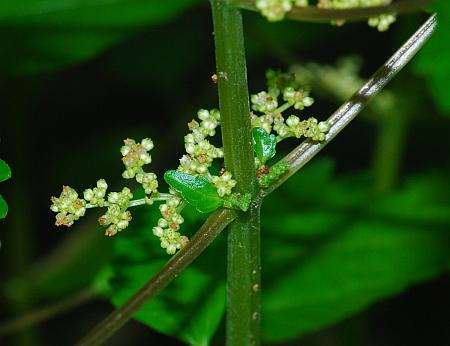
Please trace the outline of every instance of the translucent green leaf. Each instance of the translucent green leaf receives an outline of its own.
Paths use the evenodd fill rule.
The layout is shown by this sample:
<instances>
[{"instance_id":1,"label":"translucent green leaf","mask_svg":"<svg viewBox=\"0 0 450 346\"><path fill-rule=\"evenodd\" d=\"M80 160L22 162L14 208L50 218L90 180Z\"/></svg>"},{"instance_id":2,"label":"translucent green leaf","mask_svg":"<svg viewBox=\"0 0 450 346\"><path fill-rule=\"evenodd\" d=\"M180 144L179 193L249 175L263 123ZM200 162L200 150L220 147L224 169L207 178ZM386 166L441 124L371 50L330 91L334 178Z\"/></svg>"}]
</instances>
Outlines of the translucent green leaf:
<instances>
[{"instance_id":1,"label":"translucent green leaf","mask_svg":"<svg viewBox=\"0 0 450 346\"><path fill-rule=\"evenodd\" d=\"M191 345L205 346L209 344L223 317L225 308L225 281L224 274L226 270L225 260L226 256L222 256L225 250L225 244L219 240L201 256L153 299L142 307L133 317L137 320L161 333L171 335ZM114 305L118 306L122 304L156 272L167 262L167 256L159 246L158 240L148 236L147 227L156 224L159 216L157 211L137 210L130 226L130 232L118 238L115 243L116 257L112 265L114 276L110 283L110 296ZM185 219L184 227L188 229L194 229L199 226L199 213L192 207L188 206L183 212Z\"/></svg>"},{"instance_id":2,"label":"translucent green leaf","mask_svg":"<svg viewBox=\"0 0 450 346\"><path fill-rule=\"evenodd\" d=\"M173 170L169 170L164 175L165 181L174 189L181 194L183 198L200 212L207 213L211 212L223 205L223 199L219 197L215 185L205 177L201 176L197 176Z\"/></svg>"},{"instance_id":3,"label":"translucent green leaf","mask_svg":"<svg viewBox=\"0 0 450 346\"><path fill-rule=\"evenodd\" d=\"M8 164L4 161L0 159L0 182L4 181L10 178L11 176L11 170Z\"/></svg>"},{"instance_id":4,"label":"translucent green leaf","mask_svg":"<svg viewBox=\"0 0 450 346\"><path fill-rule=\"evenodd\" d=\"M208 345L222 317L225 307L225 281L213 281L213 278L194 267L189 267L168 287L155 299L146 304L135 314L134 318L162 333L169 334L175 336L191 345L203 346ZM151 275L155 273L164 265L165 261L156 261L149 263L129 265L121 276L116 276L115 280L122 280L123 284L120 291L114 293L112 301L116 306L120 306L146 282Z\"/></svg>"},{"instance_id":5,"label":"translucent green leaf","mask_svg":"<svg viewBox=\"0 0 450 346\"><path fill-rule=\"evenodd\" d=\"M8 0L1 0L0 5L0 51L4 52L0 57L0 71L10 74L29 74L46 72L58 69L84 61L93 57L142 29L169 21L184 10L192 5L197 0L172 0L168 1L148 0L115 0L111 1L95 0L79 0L75 1L61 0L30 0L26 1Z\"/></svg>"},{"instance_id":6,"label":"translucent green leaf","mask_svg":"<svg viewBox=\"0 0 450 346\"><path fill-rule=\"evenodd\" d=\"M399 293L415 283L430 279L448 269L450 236L448 231L450 196L447 192L450 188L447 172L417 176L406 180L400 189L386 195L374 197L367 173L334 177L332 160L318 160L305 167L265 200L262 213L263 255L262 325L263 337L266 342L275 343L297 338L299 335L324 328L363 310L376 302ZM196 345L208 344L223 315L224 295L222 286L225 279L226 253L224 238L220 237L199 258L164 291L137 313L135 318L157 330ZM152 274L162 266L164 256L157 239L148 238L148 229L155 225L159 216L156 210L151 216L145 211L145 220L136 213L129 232L116 239L116 257L113 264L112 298L116 305L122 302ZM199 225L198 213L191 213L193 207L187 206L184 229L196 230Z\"/></svg>"},{"instance_id":7,"label":"translucent green leaf","mask_svg":"<svg viewBox=\"0 0 450 346\"><path fill-rule=\"evenodd\" d=\"M252 132L253 148L260 162L263 164L270 159L276 154L276 146L277 142L276 137L272 134L268 134L264 129L260 128L253 128Z\"/></svg>"},{"instance_id":8,"label":"translucent green leaf","mask_svg":"<svg viewBox=\"0 0 450 346\"><path fill-rule=\"evenodd\" d=\"M263 336L266 341L277 342L293 339L302 334L324 328L365 309L372 304L382 299L399 293L414 283L429 279L444 271L450 258L448 224L450 220L450 197L448 193L450 185L446 175L428 174L408 179L400 190L375 198L371 193L366 174L331 179L332 171L330 161L319 161L306 167L281 187L281 193L272 195L264 202L262 214L262 231L266 236L262 251L264 274L262 305Z\"/></svg>"},{"instance_id":9,"label":"translucent green leaf","mask_svg":"<svg viewBox=\"0 0 450 346\"><path fill-rule=\"evenodd\" d=\"M0 197L0 219L1 219L5 218L8 212L8 206L6 202L3 198L1 194Z\"/></svg>"},{"instance_id":10,"label":"translucent green leaf","mask_svg":"<svg viewBox=\"0 0 450 346\"><path fill-rule=\"evenodd\" d=\"M424 75L428 79L428 84L432 91L432 95L441 109L450 115L450 99L448 96L448 84L450 73L450 50L448 49L450 40L450 2L445 0L438 0L433 2L432 11L437 12L439 24L430 40L419 53L417 57L414 61L414 65L417 71Z\"/></svg>"}]
</instances>

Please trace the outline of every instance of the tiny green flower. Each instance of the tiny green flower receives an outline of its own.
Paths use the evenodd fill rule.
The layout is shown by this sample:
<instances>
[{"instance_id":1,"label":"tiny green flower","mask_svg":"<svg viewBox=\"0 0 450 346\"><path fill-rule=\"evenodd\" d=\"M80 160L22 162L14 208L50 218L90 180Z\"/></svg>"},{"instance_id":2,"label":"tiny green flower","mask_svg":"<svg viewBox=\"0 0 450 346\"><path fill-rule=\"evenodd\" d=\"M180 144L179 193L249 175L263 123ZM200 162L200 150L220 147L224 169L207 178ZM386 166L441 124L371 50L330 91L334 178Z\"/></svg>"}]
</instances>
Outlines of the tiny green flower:
<instances>
[{"instance_id":1,"label":"tiny green flower","mask_svg":"<svg viewBox=\"0 0 450 346\"><path fill-rule=\"evenodd\" d=\"M232 179L232 174L229 172L225 171L221 176L214 176L213 175L212 180L217 189L217 192L220 197L223 197L231 194L232 190L236 185L236 181Z\"/></svg>"},{"instance_id":2,"label":"tiny green flower","mask_svg":"<svg viewBox=\"0 0 450 346\"><path fill-rule=\"evenodd\" d=\"M85 214L86 208L86 201L83 199L79 199L76 191L68 186L63 186L63 189L59 197L51 197L52 204L50 208L52 211L57 213L55 225L60 226L65 226L70 227L77 220Z\"/></svg>"},{"instance_id":3,"label":"tiny green flower","mask_svg":"<svg viewBox=\"0 0 450 346\"><path fill-rule=\"evenodd\" d=\"M277 98L264 91L262 91L257 94L251 95L252 110L253 109L259 112L265 113L269 113L275 111L278 106L278 103Z\"/></svg>"},{"instance_id":4,"label":"tiny green flower","mask_svg":"<svg viewBox=\"0 0 450 346\"><path fill-rule=\"evenodd\" d=\"M101 207L104 205L104 204L106 192L108 186L105 180L101 179L97 181L97 187L92 189L86 189L83 194L86 201L90 202L91 205L97 205Z\"/></svg>"}]
</instances>

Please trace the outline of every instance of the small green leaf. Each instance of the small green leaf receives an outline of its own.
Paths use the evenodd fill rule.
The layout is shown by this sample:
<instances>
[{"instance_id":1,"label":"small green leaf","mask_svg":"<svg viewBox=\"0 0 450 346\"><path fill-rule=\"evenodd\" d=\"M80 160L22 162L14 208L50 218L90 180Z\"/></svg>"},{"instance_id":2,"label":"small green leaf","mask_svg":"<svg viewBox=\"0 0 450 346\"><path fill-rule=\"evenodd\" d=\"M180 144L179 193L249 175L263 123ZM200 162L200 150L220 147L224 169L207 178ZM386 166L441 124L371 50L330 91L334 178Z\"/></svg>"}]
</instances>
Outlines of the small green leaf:
<instances>
[{"instance_id":1,"label":"small green leaf","mask_svg":"<svg viewBox=\"0 0 450 346\"><path fill-rule=\"evenodd\" d=\"M169 170L164 175L165 181L174 189L181 194L183 198L200 212L207 213L211 212L223 205L223 199L219 197L217 190L213 183L203 176L197 176L173 170Z\"/></svg>"},{"instance_id":2,"label":"small green leaf","mask_svg":"<svg viewBox=\"0 0 450 346\"><path fill-rule=\"evenodd\" d=\"M11 176L11 170L8 164L4 161L0 159L0 182L4 181L10 178Z\"/></svg>"},{"instance_id":3,"label":"small green leaf","mask_svg":"<svg viewBox=\"0 0 450 346\"><path fill-rule=\"evenodd\" d=\"M264 129L260 128L253 128L252 132L253 144L253 148L261 164L264 164L268 160L274 156L276 152L276 145L277 143L276 138L273 134L271 135L267 133Z\"/></svg>"},{"instance_id":4,"label":"small green leaf","mask_svg":"<svg viewBox=\"0 0 450 346\"><path fill-rule=\"evenodd\" d=\"M1 219L5 218L8 212L8 206L6 202L0 194L0 219Z\"/></svg>"}]
</instances>

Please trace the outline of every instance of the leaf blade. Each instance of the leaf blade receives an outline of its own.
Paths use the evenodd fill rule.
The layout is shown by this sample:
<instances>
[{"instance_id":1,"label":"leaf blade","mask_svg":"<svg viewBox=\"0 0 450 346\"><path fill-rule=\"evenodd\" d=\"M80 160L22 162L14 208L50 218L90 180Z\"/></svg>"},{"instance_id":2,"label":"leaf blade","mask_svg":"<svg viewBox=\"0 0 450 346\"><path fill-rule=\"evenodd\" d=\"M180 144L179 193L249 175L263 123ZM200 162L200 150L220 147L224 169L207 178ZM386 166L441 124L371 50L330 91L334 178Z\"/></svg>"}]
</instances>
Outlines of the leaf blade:
<instances>
[{"instance_id":1,"label":"leaf blade","mask_svg":"<svg viewBox=\"0 0 450 346\"><path fill-rule=\"evenodd\" d=\"M277 142L276 138L273 134L269 134L263 129L257 127L252 129L252 136L253 148L261 164L263 164L270 159L275 156L276 152L276 146Z\"/></svg>"},{"instance_id":2,"label":"leaf blade","mask_svg":"<svg viewBox=\"0 0 450 346\"><path fill-rule=\"evenodd\" d=\"M9 166L6 162L1 159L0 160L0 182L2 182L10 178L11 178L11 170Z\"/></svg>"},{"instance_id":3,"label":"leaf blade","mask_svg":"<svg viewBox=\"0 0 450 346\"><path fill-rule=\"evenodd\" d=\"M3 198L1 194L0 195L0 219L1 219L5 218L8 212L8 206L6 202Z\"/></svg>"},{"instance_id":4,"label":"leaf blade","mask_svg":"<svg viewBox=\"0 0 450 346\"><path fill-rule=\"evenodd\" d=\"M223 199L219 197L217 190L212 182L203 176L197 176L173 170L169 170L164 174L164 178L167 183L178 192L179 192L186 201L193 206L200 212L205 213L209 213L223 205Z\"/></svg>"}]
</instances>

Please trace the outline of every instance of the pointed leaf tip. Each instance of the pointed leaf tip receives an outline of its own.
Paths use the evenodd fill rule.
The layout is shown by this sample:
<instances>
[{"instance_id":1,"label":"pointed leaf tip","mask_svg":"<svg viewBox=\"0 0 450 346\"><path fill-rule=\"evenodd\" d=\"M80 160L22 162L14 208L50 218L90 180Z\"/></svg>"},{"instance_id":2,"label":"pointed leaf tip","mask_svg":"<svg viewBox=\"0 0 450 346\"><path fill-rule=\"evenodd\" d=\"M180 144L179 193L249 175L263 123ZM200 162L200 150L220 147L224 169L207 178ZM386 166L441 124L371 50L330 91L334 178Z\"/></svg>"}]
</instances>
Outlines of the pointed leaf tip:
<instances>
[{"instance_id":1,"label":"pointed leaf tip","mask_svg":"<svg viewBox=\"0 0 450 346\"><path fill-rule=\"evenodd\" d=\"M181 194L185 201L195 207L200 212L205 213L209 213L223 205L223 199L218 194L215 185L208 179L202 176L198 176L173 170L169 170L164 175L165 181L174 189Z\"/></svg>"}]
</instances>

